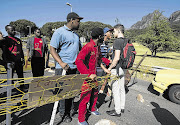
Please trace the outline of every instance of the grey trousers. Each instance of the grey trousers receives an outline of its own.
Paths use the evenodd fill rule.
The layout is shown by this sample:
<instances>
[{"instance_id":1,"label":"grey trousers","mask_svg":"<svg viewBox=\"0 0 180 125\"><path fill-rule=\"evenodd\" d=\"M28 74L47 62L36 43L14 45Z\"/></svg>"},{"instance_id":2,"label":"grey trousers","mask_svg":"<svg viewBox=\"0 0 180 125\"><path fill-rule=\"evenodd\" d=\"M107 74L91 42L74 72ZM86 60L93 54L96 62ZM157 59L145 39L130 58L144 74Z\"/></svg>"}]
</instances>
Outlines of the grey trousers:
<instances>
[{"instance_id":1,"label":"grey trousers","mask_svg":"<svg viewBox=\"0 0 180 125\"><path fill-rule=\"evenodd\" d=\"M65 115L63 114L68 115L66 114L70 115L71 109L73 109L74 108L73 103L74 98L71 98L69 99L60 100L59 103L59 109L60 115ZM69 69L66 73L65 75L74 74L76 74L77 69L71 69L73 70ZM55 69L55 75L63 75L62 72L63 74L63 69L62 68L60 69Z\"/></svg>"}]
</instances>

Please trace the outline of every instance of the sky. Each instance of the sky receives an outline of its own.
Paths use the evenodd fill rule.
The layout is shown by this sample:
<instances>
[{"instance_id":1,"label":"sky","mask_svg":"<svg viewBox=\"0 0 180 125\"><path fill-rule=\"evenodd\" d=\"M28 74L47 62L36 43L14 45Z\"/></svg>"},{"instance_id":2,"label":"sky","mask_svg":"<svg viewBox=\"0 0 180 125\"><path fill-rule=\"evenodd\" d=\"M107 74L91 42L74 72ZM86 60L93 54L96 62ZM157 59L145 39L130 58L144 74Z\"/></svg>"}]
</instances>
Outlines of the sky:
<instances>
[{"instance_id":1,"label":"sky","mask_svg":"<svg viewBox=\"0 0 180 125\"><path fill-rule=\"evenodd\" d=\"M71 11L71 7L65 4L67 3L71 3L73 12L75 12L80 16L85 18L81 22L92 21L97 21L114 26L116 24L115 19L117 18L119 19L119 23L124 24L125 28L129 28L138 21L142 20L142 17L156 10L164 11L163 15L169 18L172 13L180 9L180 0L0 0L0 30L4 35L8 35L7 34L4 27L12 21L15 21L19 19L25 19L34 22L38 27L42 27L45 23L49 22L66 21L67 14Z\"/></svg>"}]
</instances>

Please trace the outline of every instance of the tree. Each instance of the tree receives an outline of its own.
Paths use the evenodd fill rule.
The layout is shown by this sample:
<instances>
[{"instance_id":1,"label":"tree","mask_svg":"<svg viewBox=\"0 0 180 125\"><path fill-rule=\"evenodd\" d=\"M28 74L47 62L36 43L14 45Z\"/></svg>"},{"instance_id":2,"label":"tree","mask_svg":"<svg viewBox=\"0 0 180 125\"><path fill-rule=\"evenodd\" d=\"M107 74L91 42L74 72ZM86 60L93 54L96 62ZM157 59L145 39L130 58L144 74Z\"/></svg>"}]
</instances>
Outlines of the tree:
<instances>
[{"instance_id":1,"label":"tree","mask_svg":"<svg viewBox=\"0 0 180 125\"><path fill-rule=\"evenodd\" d=\"M79 29L75 32L80 36L78 37L85 37L88 41L90 38L90 34L92 29L96 27L104 28L107 27L112 28L112 26L107 24L104 24L100 22L95 22L89 21L87 22L81 22L80 25ZM63 26L65 24L66 24L65 20L64 22L49 22L43 25L41 29L43 35L48 37L51 38L54 31L52 30L55 29L56 29Z\"/></svg>"},{"instance_id":2,"label":"tree","mask_svg":"<svg viewBox=\"0 0 180 125\"><path fill-rule=\"evenodd\" d=\"M169 22L165 19L161 18L162 14L162 12L157 11L154 15L153 20L150 25L147 29L146 33L138 36L137 39L139 41L144 45L149 48L152 54L150 55L155 56L158 51L158 49L162 51L169 51L173 50L178 41L175 37L170 26Z\"/></svg>"},{"instance_id":3,"label":"tree","mask_svg":"<svg viewBox=\"0 0 180 125\"><path fill-rule=\"evenodd\" d=\"M29 27L26 26L30 26L31 28L31 32L33 32L36 27L37 27L35 23L24 19L20 19L16 21L12 21L11 20L10 25L13 25L15 27L15 31L17 31L21 33L21 35L23 35L27 36L29 33Z\"/></svg>"},{"instance_id":4,"label":"tree","mask_svg":"<svg viewBox=\"0 0 180 125\"><path fill-rule=\"evenodd\" d=\"M128 30L125 30L125 34L124 34L126 38L130 39L132 42L136 42L136 39L138 36L143 34L147 32L145 31L148 29L132 29Z\"/></svg>"},{"instance_id":5,"label":"tree","mask_svg":"<svg viewBox=\"0 0 180 125\"><path fill-rule=\"evenodd\" d=\"M89 22L81 22L80 26L77 32L80 37L85 37L87 40L88 42L91 36L91 32L93 28L98 27L103 28L107 27L112 28L112 26L110 25L99 22L87 21Z\"/></svg>"},{"instance_id":6,"label":"tree","mask_svg":"<svg viewBox=\"0 0 180 125\"><path fill-rule=\"evenodd\" d=\"M55 30L56 29L63 26L66 22L65 21L63 22L49 22L43 25L41 29L41 31L43 35L48 37L51 38L53 33Z\"/></svg>"}]
</instances>

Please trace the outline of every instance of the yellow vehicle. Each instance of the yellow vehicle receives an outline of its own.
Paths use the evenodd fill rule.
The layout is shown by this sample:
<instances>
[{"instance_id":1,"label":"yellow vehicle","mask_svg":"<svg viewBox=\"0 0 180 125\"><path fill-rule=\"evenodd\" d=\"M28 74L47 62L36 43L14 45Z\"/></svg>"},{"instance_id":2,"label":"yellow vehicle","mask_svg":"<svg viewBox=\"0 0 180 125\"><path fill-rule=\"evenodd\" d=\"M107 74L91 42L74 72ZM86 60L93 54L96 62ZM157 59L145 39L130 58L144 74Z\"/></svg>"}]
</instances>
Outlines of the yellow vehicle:
<instances>
[{"instance_id":1,"label":"yellow vehicle","mask_svg":"<svg viewBox=\"0 0 180 125\"><path fill-rule=\"evenodd\" d=\"M155 90L161 93L165 93L163 92L167 91L169 98L172 102L174 102L178 104L180 104L180 70L174 69L169 69L165 70L161 70L156 73L156 76L152 82L153 88Z\"/></svg>"}]
</instances>

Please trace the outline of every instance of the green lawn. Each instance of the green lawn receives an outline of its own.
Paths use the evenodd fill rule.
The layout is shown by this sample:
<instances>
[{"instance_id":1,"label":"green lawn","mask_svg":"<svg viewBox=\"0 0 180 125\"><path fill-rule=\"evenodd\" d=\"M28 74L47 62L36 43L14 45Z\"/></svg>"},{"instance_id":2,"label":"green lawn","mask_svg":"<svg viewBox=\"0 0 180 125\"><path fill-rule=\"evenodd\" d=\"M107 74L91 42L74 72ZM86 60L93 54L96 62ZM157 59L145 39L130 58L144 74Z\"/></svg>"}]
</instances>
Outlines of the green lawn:
<instances>
[{"instance_id":1,"label":"green lawn","mask_svg":"<svg viewBox=\"0 0 180 125\"><path fill-rule=\"evenodd\" d=\"M145 52L148 51L148 55L142 63L142 65L155 66L166 67L171 68L180 69L180 53L174 52L161 52L157 53L157 57L151 57L151 53L149 49L148 48L141 45L137 43L133 43L133 44L135 47L137 53L135 61L135 63L138 63L142 57Z\"/></svg>"}]
</instances>

